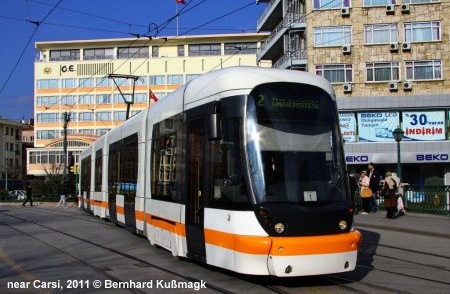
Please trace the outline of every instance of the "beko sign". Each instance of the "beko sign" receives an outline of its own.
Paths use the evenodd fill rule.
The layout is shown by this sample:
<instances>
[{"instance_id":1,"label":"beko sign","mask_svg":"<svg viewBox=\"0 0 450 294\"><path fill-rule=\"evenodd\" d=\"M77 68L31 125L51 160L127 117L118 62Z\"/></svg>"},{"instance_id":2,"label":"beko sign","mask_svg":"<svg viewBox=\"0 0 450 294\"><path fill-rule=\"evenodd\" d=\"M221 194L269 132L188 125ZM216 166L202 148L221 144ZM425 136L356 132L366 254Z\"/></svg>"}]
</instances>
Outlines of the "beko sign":
<instances>
[{"instance_id":1,"label":"beko sign","mask_svg":"<svg viewBox=\"0 0 450 294\"><path fill-rule=\"evenodd\" d=\"M346 158L346 164L365 164L371 162L382 164L386 164L397 163L397 155L394 151L393 153L378 153L356 154L347 153ZM450 162L450 154L445 152L420 152L422 153L414 152L401 152L401 163L429 163Z\"/></svg>"}]
</instances>

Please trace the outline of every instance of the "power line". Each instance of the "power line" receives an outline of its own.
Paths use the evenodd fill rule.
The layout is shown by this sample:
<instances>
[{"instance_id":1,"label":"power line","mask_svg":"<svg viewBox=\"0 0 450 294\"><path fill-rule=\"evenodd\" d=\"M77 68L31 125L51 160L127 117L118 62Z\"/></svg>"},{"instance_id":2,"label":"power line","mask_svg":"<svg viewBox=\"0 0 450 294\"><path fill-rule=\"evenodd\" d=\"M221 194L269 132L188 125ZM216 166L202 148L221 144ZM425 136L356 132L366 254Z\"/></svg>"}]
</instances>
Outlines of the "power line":
<instances>
[{"instance_id":1,"label":"power line","mask_svg":"<svg viewBox=\"0 0 450 294\"><path fill-rule=\"evenodd\" d=\"M0 90L0 94L1 94L15 71L23 56L27 48L31 42L40 24L41 23L47 19L50 15L57 7L63 0L61 0L56 4L55 4L53 8L48 12L40 22L36 21L28 21L30 22L36 25L36 26L33 31L22 51L12 70L10 72L5 82Z\"/></svg>"}]
</instances>

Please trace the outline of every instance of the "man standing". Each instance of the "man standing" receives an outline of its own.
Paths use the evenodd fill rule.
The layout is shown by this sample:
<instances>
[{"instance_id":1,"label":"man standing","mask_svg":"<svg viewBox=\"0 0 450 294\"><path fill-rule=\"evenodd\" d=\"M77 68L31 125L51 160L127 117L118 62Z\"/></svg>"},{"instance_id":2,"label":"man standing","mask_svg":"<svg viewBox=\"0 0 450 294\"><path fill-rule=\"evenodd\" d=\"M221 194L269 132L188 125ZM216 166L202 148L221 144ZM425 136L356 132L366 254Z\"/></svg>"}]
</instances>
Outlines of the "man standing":
<instances>
[{"instance_id":1,"label":"man standing","mask_svg":"<svg viewBox=\"0 0 450 294\"><path fill-rule=\"evenodd\" d=\"M376 202L378 190L379 190L380 179L380 175L378 173L375 169L375 164L371 161L368 165L369 175L368 173L369 181L369 186L372 191L371 207L371 212L376 212L378 208L377 202Z\"/></svg>"}]
</instances>

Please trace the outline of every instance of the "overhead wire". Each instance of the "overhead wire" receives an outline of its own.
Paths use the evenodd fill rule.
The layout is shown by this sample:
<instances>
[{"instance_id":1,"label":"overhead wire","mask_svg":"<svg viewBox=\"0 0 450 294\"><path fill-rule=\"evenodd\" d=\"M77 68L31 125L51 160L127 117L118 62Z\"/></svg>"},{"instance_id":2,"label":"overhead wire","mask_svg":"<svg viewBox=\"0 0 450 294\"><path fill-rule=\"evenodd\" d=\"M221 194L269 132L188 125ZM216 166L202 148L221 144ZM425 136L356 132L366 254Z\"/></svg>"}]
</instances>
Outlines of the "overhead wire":
<instances>
[{"instance_id":1,"label":"overhead wire","mask_svg":"<svg viewBox=\"0 0 450 294\"><path fill-rule=\"evenodd\" d=\"M26 50L31 42L37 31L39 27L40 23L41 23L47 19L57 7L63 0L59 0L48 13L44 16L42 20L38 22L34 21L28 21L30 22L36 25L36 26L27 41L26 44L20 54L18 59L14 65L12 69L8 75L6 80L0 90L0 94L2 93L11 78L17 67L24 55Z\"/></svg>"},{"instance_id":2,"label":"overhead wire","mask_svg":"<svg viewBox=\"0 0 450 294\"><path fill-rule=\"evenodd\" d=\"M194 30L212 22L225 17L231 14L248 7L249 5L244 6L223 15L219 17L209 21L205 24L200 25L192 30ZM46 109L39 113L42 113L56 105L63 99L73 93L77 89L83 85L79 85L78 87L74 89L66 95L60 97L56 103L48 105ZM138 66L134 69L133 73L139 69L151 57L148 57ZM176 18L172 17L162 24L163 25L168 24ZM124 61L118 68L114 68L116 72L121 66L127 62L130 58L124 60ZM159 46L161 48L164 44L173 39L178 38L176 37L165 40L163 44ZM186 13L192 9L187 10L180 10L179 15ZM76 105L82 97L79 97L78 99L70 109ZM84 95L87 95L93 91L95 87L94 87ZM196 5L194 8L208 0L204 0ZM140 46L146 46L151 40L149 39L145 44ZM136 41L139 39L137 37L133 42L129 47ZM95 72L90 78L91 78L97 74ZM96 106L92 111L96 110L98 106ZM111 94L115 92L114 89ZM250 4L254 6L254 3ZM188 32L182 33L187 34ZM111 59L111 61L115 59ZM189 4L190 2L186 3Z\"/></svg>"}]
</instances>

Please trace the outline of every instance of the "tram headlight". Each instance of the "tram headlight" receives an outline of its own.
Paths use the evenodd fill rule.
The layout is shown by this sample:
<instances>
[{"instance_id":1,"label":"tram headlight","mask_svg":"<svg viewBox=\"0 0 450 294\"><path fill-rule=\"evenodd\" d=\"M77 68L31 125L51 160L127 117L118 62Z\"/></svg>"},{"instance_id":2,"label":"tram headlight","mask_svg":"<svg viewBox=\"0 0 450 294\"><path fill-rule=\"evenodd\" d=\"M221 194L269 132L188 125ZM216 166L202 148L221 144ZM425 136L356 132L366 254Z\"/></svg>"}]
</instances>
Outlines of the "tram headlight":
<instances>
[{"instance_id":1,"label":"tram headlight","mask_svg":"<svg viewBox=\"0 0 450 294\"><path fill-rule=\"evenodd\" d=\"M348 226L347 221L343 220L342 219L339 223L339 227L342 231L346 230Z\"/></svg>"},{"instance_id":2,"label":"tram headlight","mask_svg":"<svg viewBox=\"0 0 450 294\"><path fill-rule=\"evenodd\" d=\"M281 222L279 222L275 224L274 227L274 231L279 234L282 234L285 230L285 225Z\"/></svg>"}]
</instances>

